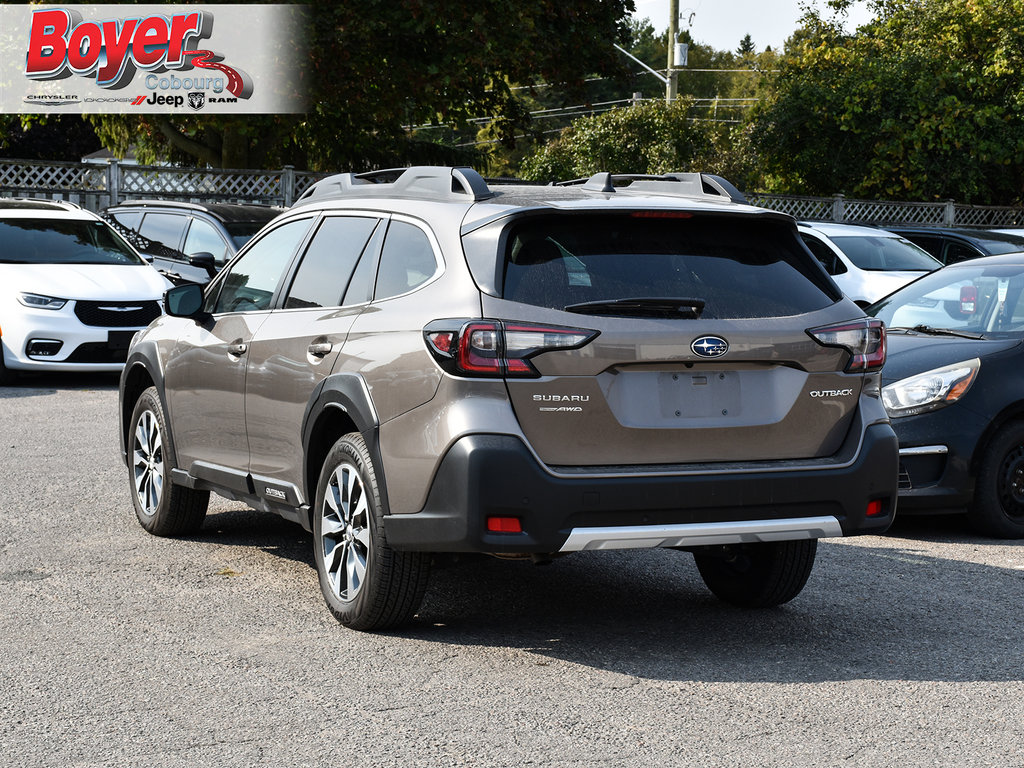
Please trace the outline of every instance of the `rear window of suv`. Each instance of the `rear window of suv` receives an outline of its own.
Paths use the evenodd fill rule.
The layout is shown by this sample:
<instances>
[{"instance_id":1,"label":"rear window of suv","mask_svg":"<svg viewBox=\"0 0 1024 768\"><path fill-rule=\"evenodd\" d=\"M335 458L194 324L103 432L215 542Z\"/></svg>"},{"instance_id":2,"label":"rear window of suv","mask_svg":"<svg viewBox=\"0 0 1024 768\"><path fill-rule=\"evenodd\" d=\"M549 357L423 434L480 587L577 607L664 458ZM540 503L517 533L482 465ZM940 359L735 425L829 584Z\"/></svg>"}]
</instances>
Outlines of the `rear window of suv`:
<instances>
[{"instance_id":1,"label":"rear window of suv","mask_svg":"<svg viewBox=\"0 0 1024 768\"><path fill-rule=\"evenodd\" d=\"M823 308L840 299L798 243L795 230L784 222L767 219L647 211L624 215L535 216L512 226L505 241L503 299L556 309L592 302L614 302L631 299L691 299L702 303L701 318L732 319L797 315Z\"/></svg>"}]
</instances>

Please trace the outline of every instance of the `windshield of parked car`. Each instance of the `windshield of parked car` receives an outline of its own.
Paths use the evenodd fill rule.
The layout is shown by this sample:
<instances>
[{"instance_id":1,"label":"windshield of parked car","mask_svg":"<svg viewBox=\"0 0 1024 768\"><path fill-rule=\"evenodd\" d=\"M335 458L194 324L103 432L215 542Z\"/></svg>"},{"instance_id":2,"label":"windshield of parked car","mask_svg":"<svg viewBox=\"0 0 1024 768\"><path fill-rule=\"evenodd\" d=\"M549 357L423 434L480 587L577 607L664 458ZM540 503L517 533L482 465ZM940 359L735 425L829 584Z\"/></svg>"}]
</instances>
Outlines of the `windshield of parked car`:
<instances>
[{"instance_id":1,"label":"windshield of parked car","mask_svg":"<svg viewBox=\"0 0 1024 768\"><path fill-rule=\"evenodd\" d=\"M240 249L246 243L273 217L271 217L263 221L233 222L228 222L224 224L225 228L230 236L236 250Z\"/></svg>"},{"instance_id":2,"label":"windshield of parked car","mask_svg":"<svg viewBox=\"0 0 1024 768\"><path fill-rule=\"evenodd\" d=\"M93 220L69 219L11 218L0 222L0 263L45 264L83 264L140 265L145 263L105 222Z\"/></svg>"},{"instance_id":3,"label":"windshield of parked car","mask_svg":"<svg viewBox=\"0 0 1024 768\"><path fill-rule=\"evenodd\" d=\"M905 328L946 329L989 336L1024 336L1024 265L974 266L969 261L925 276L869 307L865 312L883 320L889 328Z\"/></svg>"},{"instance_id":4,"label":"windshield of parked car","mask_svg":"<svg viewBox=\"0 0 1024 768\"><path fill-rule=\"evenodd\" d=\"M991 255L998 255L1024 251L1024 238L1015 238L1010 241L978 238L978 243L985 252Z\"/></svg>"},{"instance_id":5,"label":"windshield of parked car","mask_svg":"<svg viewBox=\"0 0 1024 768\"><path fill-rule=\"evenodd\" d=\"M831 241L860 269L872 271L930 271L940 268L941 264L923 249L903 238L876 235L856 235L854 236L830 236Z\"/></svg>"}]
</instances>

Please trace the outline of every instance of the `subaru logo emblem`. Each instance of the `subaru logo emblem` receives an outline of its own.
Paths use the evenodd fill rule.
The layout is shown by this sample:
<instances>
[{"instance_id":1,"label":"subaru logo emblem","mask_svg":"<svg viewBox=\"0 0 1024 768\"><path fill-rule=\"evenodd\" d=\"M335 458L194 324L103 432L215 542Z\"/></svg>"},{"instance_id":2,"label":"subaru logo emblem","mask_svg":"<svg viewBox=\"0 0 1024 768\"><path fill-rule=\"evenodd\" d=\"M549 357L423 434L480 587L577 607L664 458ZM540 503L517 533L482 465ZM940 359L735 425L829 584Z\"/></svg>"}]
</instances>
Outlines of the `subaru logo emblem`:
<instances>
[{"instance_id":1,"label":"subaru logo emblem","mask_svg":"<svg viewBox=\"0 0 1024 768\"><path fill-rule=\"evenodd\" d=\"M694 340L691 345L691 351L699 357L710 358L716 358L722 356L729 350L729 344L725 339L715 336L703 336Z\"/></svg>"}]
</instances>

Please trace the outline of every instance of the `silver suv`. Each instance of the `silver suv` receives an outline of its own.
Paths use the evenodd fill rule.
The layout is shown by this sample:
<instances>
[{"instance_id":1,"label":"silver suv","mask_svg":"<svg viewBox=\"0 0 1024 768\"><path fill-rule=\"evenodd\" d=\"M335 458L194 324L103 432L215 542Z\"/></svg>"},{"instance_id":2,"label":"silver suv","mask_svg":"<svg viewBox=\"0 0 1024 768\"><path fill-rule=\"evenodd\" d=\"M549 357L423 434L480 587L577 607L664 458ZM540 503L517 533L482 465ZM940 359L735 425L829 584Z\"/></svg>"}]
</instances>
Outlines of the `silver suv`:
<instances>
[{"instance_id":1,"label":"silver suv","mask_svg":"<svg viewBox=\"0 0 1024 768\"><path fill-rule=\"evenodd\" d=\"M883 532L893 520L897 493L897 442L879 399L879 371L885 359L884 328L844 297L800 240L792 218L749 206L729 182L703 173L631 178L603 174L558 186L490 186L471 168L417 168L326 178L255 237L207 286L181 285L166 292L167 314L135 338L121 382L120 431L137 517L154 535L182 535L201 527L210 491L279 513L312 531L321 590L332 613L346 626L362 630L390 628L411 618L420 605L435 552L482 552L542 560L580 550L665 547L692 552L704 581L719 598L743 606L777 606L800 593L812 569L818 538Z\"/></svg>"}]
</instances>

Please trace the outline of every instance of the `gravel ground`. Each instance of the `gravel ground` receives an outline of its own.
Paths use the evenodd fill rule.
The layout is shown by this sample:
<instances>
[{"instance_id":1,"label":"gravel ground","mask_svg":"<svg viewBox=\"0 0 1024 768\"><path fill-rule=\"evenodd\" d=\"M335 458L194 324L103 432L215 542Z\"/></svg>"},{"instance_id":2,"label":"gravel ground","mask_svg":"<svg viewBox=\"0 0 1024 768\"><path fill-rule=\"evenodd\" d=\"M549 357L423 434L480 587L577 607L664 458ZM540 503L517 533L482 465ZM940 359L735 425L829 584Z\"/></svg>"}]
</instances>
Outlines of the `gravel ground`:
<instances>
[{"instance_id":1,"label":"gravel ground","mask_svg":"<svg viewBox=\"0 0 1024 768\"><path fill-rule=\"evenodd\" d=\"M669 550L579 554L542 567L473 557L438 568L415 626L402 632L377 635L346 631L330 617L317 588L310 535L294 524L216 497L201 534L177 541L147 535L135 521L116 438L116 381L110 377L33 377L0 392L0 766L93 766L585 766L643 764L649 766L1024 766L1024 544L976 538L954 518L902 520L888 536L821 541L815 571L802 595L781 609L750 613L719 604L704 588L690 556Z\"/></svg>"}]
</instances>

